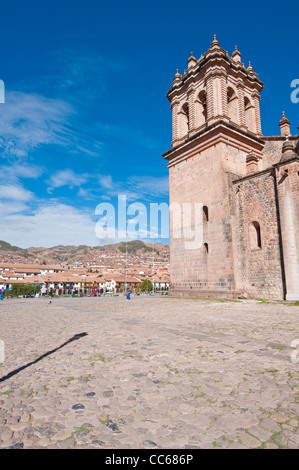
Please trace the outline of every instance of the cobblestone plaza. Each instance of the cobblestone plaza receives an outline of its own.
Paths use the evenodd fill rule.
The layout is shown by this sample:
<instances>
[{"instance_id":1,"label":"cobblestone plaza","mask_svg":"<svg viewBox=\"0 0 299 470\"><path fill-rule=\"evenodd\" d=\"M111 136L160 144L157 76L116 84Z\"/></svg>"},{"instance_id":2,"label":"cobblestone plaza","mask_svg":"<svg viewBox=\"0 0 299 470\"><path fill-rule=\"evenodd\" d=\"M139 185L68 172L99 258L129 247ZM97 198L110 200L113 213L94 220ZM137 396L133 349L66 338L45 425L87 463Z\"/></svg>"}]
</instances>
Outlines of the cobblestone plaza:
<instances>
[{"instance_id":1,"label":"cobblestone plaza","mask_svg":"<svg viewBox=\"0 0 299 470\"><path fill-rule=\"evenodd\" d=\"M0 448L42 448L153 449L284 448L299 449L298 413L299 407L298 378L298 306L285 302L268 302L264 300L243 300L233 301L136 296L129 302L123 296L92 298L54 298L50 304L47 298L4 300L0 306L1 339L4 345L4 362L0 364Z\"/></svg>"}]
</instances>

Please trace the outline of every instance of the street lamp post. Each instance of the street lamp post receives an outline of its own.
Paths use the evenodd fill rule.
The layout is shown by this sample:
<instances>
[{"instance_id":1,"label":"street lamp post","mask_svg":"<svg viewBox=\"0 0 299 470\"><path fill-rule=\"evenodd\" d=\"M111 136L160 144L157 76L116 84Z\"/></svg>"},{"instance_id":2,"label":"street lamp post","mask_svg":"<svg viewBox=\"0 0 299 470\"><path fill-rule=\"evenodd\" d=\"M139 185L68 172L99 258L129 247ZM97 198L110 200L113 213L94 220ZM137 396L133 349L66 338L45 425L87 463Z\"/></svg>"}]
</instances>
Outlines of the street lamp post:
<instances>
[{"instance_id":1,"label":"street lamp post","mask_svg":"<svg viewBox=\"0 0 299 470\"><path fill-rule=\"evenodd\" d=\"M126 251L125 266L124 284L124 294L126 294L127 286L127 240L126 242Z\"/></svg>"},{"instance_id":2,"label":"street lamp post","mask_svg":"<svg viewBox=\"0 0 299 470\"><path fill-rule=\"evenodd\" d=\"M152 271L153 275L152 273L153 279L153 294L155 294L155 289L154 285L155 287L154 278L154 269L155 255L154 257L155 252L154 247L155 247L155 243L153 243L153 264Z\"/></svg>"}]
</instances>

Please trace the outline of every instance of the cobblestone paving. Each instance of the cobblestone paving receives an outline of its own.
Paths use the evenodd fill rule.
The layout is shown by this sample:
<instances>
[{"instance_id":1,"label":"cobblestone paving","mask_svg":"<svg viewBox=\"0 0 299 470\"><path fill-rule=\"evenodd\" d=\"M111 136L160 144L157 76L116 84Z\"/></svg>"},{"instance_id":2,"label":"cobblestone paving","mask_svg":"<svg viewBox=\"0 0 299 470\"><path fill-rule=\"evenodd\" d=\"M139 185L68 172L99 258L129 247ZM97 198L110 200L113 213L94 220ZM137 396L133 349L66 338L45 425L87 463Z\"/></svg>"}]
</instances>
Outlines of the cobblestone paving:
<instances>
[{"instance_id":1,"label":"cobblestone paving","mask_svg":"<svg viewBox=\"0 0 299 470\"><path fill-rule=\"evenodd\" d=\"M299 307L282 304L272 304L246 300L237 302L145 297L133 297L131 302L121 296L108 298L71 298L53 299L51 304L45 299L29 299L5 300L0 303L0 338L5 343L5 361L0 366L0 448L60 448L147 449L236 448L299 448L298 412L299 406L299 364L290 358L297 354L290 343L299 338L298 324Z\"/></svg>"}]
</instances>

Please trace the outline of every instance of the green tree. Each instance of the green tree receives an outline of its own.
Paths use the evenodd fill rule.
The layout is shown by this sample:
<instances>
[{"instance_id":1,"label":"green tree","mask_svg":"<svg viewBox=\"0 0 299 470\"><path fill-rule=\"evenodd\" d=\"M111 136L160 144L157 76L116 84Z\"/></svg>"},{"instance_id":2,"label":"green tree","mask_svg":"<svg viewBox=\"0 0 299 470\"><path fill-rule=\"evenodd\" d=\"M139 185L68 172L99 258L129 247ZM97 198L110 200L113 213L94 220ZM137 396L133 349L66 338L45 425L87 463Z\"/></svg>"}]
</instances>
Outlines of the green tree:
<instances>
[{"instance_id":1,"label":"green tree","mask_svg":"<svg viewBox=\"0 0 299 470\"><path fill-rule=\"evenodd\" d=\"M152 291L153 289L153 285L151 281L149 280L146 280L142 281L140 288L142 292L147 291Z\"/></svg>"},{"instance_id":2,"label":"green tree","mask_svg":"<svg viewBox=\"0 0 299 470\"><path fill-rule=\"evenodd\" d=\"M41 288L40 285L24 284L13 284L11 288L11 290L5 292L6 296L18 297L19 296L30 296L34 293L35 293L39 292Z\"/></svg>"}]
</instances>

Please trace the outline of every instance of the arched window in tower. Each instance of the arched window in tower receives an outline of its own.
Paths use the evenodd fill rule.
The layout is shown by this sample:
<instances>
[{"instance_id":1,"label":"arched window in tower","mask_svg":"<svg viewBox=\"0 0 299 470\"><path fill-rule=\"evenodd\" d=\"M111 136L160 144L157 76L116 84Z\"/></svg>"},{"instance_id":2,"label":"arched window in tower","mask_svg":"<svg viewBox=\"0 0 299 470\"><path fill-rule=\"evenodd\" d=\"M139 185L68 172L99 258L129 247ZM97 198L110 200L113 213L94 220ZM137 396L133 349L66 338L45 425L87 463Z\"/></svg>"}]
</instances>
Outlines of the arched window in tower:
<instances>
[{"instance_id":1,"label":"arched window in tower","mask_svg":"<svg viewBox=\"0 0 299 470\"><path fill-rule=\"evenodd\" d=\"M202 126L206 123L206 94L205 90L202 90L198 95L195 101L195 124L196 128L198 128Z\"/></svg>"},{"instance_id":2,"label":"arched window in tower","mask_svg":"<svg viewBox=\"0 0 299 470\"><path fill-rule=\"evenodd\" d=\"M210 253L209 252L209 248L207 243L204 243L203 248L203 252L206 254Z\"/></svg>"},{"instance_id":3,"label":"arched window in tower","mask_svg":"<svg viewBox=\"0 0 299 470\"><path fill-rule=\"evenodd\" d=\"M261 230L260 225L257 221L253 221L250 225L249 230L249 235L250 249L252 250L256 249L260 249L262 248L261 237Z\"/></svg>"},{"instance_id":4,"label":"arched window in tower","mask_svg":"<svg viewBox=\"0 0 299 470\"><path fill-rule=\"evenodd\" d=\"M203 206L203 223L207 223L209 220L209 213L208 208L207 206Z\"/></svg>"},{"instance_id":5,"label":"arched window in tower","mask_svg":"<svg viewBox=\"0 0 299 470\"><path fill-rule=\"evenodd\" d=\"M247 129L253 132L255 131L254 124L254 108L251 102L247 96L245 96L244 101L245 122L245 127L246 125Z\"/></svg>"},{"instance_id":6,"label":"arched window in tower","mask_svg":"<svg viewBox=\"0 0 299 470\"><path fill-rule=\"evenodd\" d=\"M179 130L179 137L181 138L186 136L187 137L188 136L189 128L189 110L188 103L185 103L181 108L179 115L179 123L180 121Z\"/></svg>"},{"instance_id":7,"label":"arched window in tower","mask_svg":"<svg viewBox=\"0 0 299 470\"><path fill-rule=\"evenodd\" d=\"M232 122L237 123L238 123L238 98L233 88L229 87L227 89L227 108L228 116Z\"/></svg>"}]
</instances>

